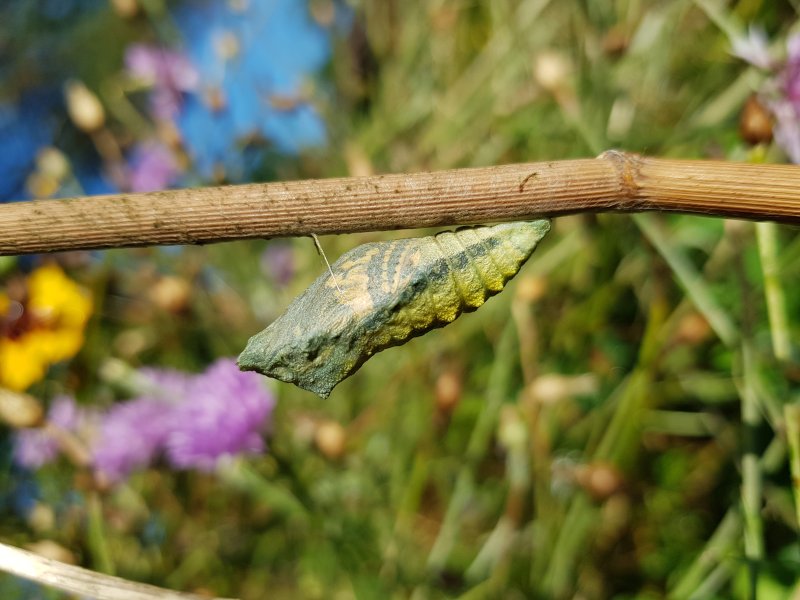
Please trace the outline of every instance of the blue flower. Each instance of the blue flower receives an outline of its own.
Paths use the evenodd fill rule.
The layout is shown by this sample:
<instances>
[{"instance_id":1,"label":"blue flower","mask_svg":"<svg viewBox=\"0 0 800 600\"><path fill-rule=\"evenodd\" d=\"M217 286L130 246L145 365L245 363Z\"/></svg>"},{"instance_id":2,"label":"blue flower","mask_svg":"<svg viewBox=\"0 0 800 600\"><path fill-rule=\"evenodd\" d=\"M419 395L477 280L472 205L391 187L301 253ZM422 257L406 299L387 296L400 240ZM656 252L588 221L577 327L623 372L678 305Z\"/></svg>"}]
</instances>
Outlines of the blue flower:
<instances>
[{"instance_id":1,"label":"blue flower","mask_svg":"<svg viewBox=\"0 0 800 600\"><path fill-rule=\"evenodd\" d=\"M302 96L301 85L306 78L324 65L330 56L329 33L310 18L305 3L294 0L266 0L244 3L239 7L221 0L204 0L184 5L175 15L175 20L184 37L186 53L199 72L202 90L188 98L177 121L189 153L193 157L197 171L205 177L211 177L221 166L227 179L240 179L246 174L241 148L254 139L262 138L271 142L280 152L293 153L325 142L325 129L320 117ZM274 102L276 98L283 100L290 98L295 102Z\"/></svg>"},{"instance_id":2,"label":"blue flower","mask_svg":"<svg viewBox=\"0 0 800 600\"><path fill-rule=\"evenodd\" d=\"M0 104L0 201L27 199L29 195L24 188L25 180L33 169L36 155L41 148L51 144L53 137L53 126L50 111L60 98L51 91L33 90L24 93L17 104Z\"/></svg>"},{"instance_id":3,"label":"blue flower","mask_svg":"<svg viewBox=\"0 0 800 600\"><path fill-rule=\"evenodd\" d=\"M80 190L75 191L71 191L66 195L74 195L76 192L84 195L100 195L111 194L119 192L118 187L110 182L102 173L102 167L98 160L91 162L80 163L73 166L75 177L80 186ZM64 195L60 192L59 196Z\"/></svg>"},{"instance_id":4,"label":"blue flower","mask_svg":"<svg viewBox=\"0 0 800 600\"><path fill-rule=\"evenodd\" d=\"M25 187L26 179L36 170L36 157L41 149L54 145L56 124L64 119L64 109L61 91L47 88L38 88L25 91L16 103L0 103L0 202L31 199L31 194ZM88 195L112 193L118 191L102 174L100 160L96 153L85 153L78 160L73 159L71 167L80 189L71 186L59 191L55 196L74 195L84 193Z\"/></svg>"}]
</instances>

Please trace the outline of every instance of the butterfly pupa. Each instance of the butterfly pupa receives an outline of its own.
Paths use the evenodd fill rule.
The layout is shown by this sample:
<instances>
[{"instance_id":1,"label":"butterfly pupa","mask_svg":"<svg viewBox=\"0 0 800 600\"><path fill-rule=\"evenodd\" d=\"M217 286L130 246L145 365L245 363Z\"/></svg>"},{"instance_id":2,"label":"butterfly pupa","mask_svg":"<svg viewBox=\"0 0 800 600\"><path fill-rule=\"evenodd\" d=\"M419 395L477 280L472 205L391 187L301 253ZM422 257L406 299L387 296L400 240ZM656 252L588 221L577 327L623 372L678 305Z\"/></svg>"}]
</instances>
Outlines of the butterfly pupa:
<instances>
[{"instance_id":1,"label":"butterfly pupa","mask_svg":"<svg viewBox=\"0 0 800 600\"><path fill-rule=\"evenodd\" d=\"M518 271L550 228L549 220L515 222L489 226L467 227L430 236L364 244L344 254L304 292L293 301L285 312L264 330L252 337L238 359L239 367L291 383L326 398L337 384L352 374L375 353L452 322L462 313L476 310L491 296L497 294Z\"/></svg>"}]
</instances>

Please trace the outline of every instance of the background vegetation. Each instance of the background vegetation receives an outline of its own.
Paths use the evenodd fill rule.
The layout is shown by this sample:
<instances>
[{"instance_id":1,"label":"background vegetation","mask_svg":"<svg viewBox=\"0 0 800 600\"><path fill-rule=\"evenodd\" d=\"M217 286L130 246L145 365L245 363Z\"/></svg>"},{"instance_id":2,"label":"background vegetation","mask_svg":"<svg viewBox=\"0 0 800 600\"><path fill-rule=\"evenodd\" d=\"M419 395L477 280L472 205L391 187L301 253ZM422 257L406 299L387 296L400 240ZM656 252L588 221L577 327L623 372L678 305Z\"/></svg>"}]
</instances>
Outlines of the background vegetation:
<instances>
[{"instance_id":1,"label":"background vegetation","mask_svg":"<svg viewBox=\"0 0 800 600\"><path fill-rule=\"evenodd\" d=\"M264 453L227 452L212 468L183 468L159 453L104 478L90 433L37 469L19 460L20 432L3 430L0 538L99 570L176 589L247 598L791 598L799 595L800 547L788 441L797 427L800 237L790 228L685 216L579 215L558 220L531 261L503 294L452 326L378 355L325 401L287 384L267 383L276 407L263 421ZM612 147L669 157L783 161L792 156L791 115L779 115L779 100L793 101L792 46L785 43L798 16L793 2L689 0L584 2L580 0L400 1L333 3L132 0L63 2L9 0L0 11L0 195L9 199L185 185L407 171L592 156ZM71 330L85 331L78 348L41 360L42 370L23 383L3 382L46 406L65 394L98 414L141 393L140 369L147 366L199 373L221 357L236 356L248 337L275 318L325 267L309 239L5 259L3 266L7 379L25 335L62 331L58 323L22 326L9 307L33 301L32 276L55 262L93 301L88 323L76 315ZM0 577L2 597L60 597L21 581ZM321 238L330 258L381 233ZM772 62L758 66L756 36L746 37L751 22L770 34ZM150 415L125 442L134 449L159 418ZM60 307L53 291L40 302ZM219 397L233 407L236 394Z\"/></svg>"}]
</instances>

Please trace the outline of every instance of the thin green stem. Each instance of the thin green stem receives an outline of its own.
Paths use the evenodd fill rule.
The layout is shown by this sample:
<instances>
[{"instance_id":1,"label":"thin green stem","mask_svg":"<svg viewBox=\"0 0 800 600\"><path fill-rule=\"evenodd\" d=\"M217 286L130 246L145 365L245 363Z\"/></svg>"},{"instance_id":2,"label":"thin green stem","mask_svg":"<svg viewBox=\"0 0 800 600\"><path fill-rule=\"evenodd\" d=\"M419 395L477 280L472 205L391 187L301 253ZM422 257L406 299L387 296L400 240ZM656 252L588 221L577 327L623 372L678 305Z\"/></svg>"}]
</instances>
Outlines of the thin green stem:
<instances>
[{"instance_id":1,"label":"thin green stem","mask_svg":"<svg viewBox=\"0 0 800 600\"><path fill-rule=\"evenodd\" d=\"M738 560L739 542L742 531L742 514L739 506L734 506L729 509L704 547L697 555L694 561L678 581L668 592L668 597L677 599L690 598L704 598L709 596L702 594L710 589L711 581L718 582L721 574L726 572L730 577L731 569L723 567L726 560ZM784 453L783 444L779 438L774 438L759 459L759 465L762 472L773 473L784 466Z\"/></svg>"},{"instance_id":2,"label":"thin green stem","mask_svg":"<svg viewBox=\"0 0 800 600\"><path fill-rule=\"evenodd\" d=\"M624 471L631 467L637 455L643 420L653 398L652 390L653 370L658 359L660 333L665 325L666 315L666 302L657 284L649 305L647 326L640 346L637 366L626 381L620 392L620 398L597 446L592 455L593 460L611 462ZM531 584L537 584L536 578L543 577L541 585L548 597L563 597L574 583L576 569L587 546L592 531L597 527L598 509L584 493L574 498L563 521L568 526L560 528L544 573L531 569Z\"/></svg>"},{"instance_id":3,"label":"thin green stem","mask_svg":"<svg viewBox=\"0 0 800 600\"><path fill-rule=\"evenodd\" d=\"M527 429L518 409L509 407L508 412L504 412L501 419L498 437L506 452L506 477L508 481L508 488L505 511L498 521L494 529L470 566L466 570L465 575L469 580L476 581L491 573L492 579L499 580L495 575L504 571L498 567L508 558L513 543L516 538L523 508L530 485L530 463L528 455L529 442Z\"/></svg>"},{"instance_id":4,"label":"thin green stem","mask_svg":"<svg viewBox=\"0 0 800 600\"><path fill-rule=\"evenodd\" d=\"M586 494L580 494L575 497L561 523L556 540L551 549L546 569L543 573L532 569L530 582L533 587L543 590L545 597L566 597L569 589L574 585L576 566L581 557L585 554L587 541L598 522L598 508L594 505ZM536 581L538 577L542 577L541 581Z\"/></svg>"},{"instance_id":5,"label":"thin green stem","mask_svg":"<svg viewBox=\"0 0 800 600\"><path fill-rule=\"evenodd\" d=\"M687 597L690 600L704 600L708 598L715 597L717 593L730 578L732 569L729 563L724 562L716 565L713 569L692 594Z\"/></svg>"},{"instance_id":6,"label":"thin green stem","mask_svg":"<svg viewBox=\"0 0 800 600\"><path fill-rule=\"evenodd\" d=\"M694 0L694 4L707 15L706 16L731 40L742 35L742 28L741 24L737 22L726 9L723 3L710 0Z\"/></svg>"},{"instance_id":7,"label":"thin green stem","mask_svg":"<svg viewBox=\"0 0 800 600\"><path fill-rule=\"evenodd\" d=\"M790 360L791 350L790 333L787 318L785 296L783 288L781 284L778 254L777 225L773 223L761 222L756 224L756 234L763 274L764 291L772 339L773 352L776 358L781 361L786 361Z\"/></svg>"},{"instance_id":8,"label":"thin green stem","mask_svg":"<svg viewBox=\"0 0 800 600\"><path fill-rule=\"evenodd\" d=\"M309 513L300 501L286 488L264 478L244 460L238 459L224 463L217 469L218 476L228 485L254 497L280 515L305 521L309 520Z\"/></svg>"},{"instance_id":9,"label":"thin green stem","mask_svg":"<svg viewBox=\"0 0 800 600\"><path fill-rule=\"evenodd\" d=\"M99 494L95 492L91 492L87 499L87 506L88 510L87 519L87 533L88 543L92 556L94 569L102 573L113 575L115 574L115 569L113 561L111 557L106 537L101 500Z\"/></svg>"},{"instance_id":10,"label":"thin green stem","mask_svg":"<svg viewBox=\"0 0 800 600\"><path fill-rule=\"evenodd\" d=\"M732 507L727 512L702 550L697 555L693 563L668 593L668 597L677 599L688 598L697 593L697 591L708 577L708 573L713 571L731 551L734 542L739 538L741 531L741 521L738 508Z\"/></svg>"},{"instance_id":11,"label":"thin green stem","mask_svg":"<svg viewBox=\"0 0 800 600\"><path fill-rule=\"evenodd\" d=\"M439 571L444 567L458 535L460 517L475 488L475 470L478 462L486 453L491 436L497 422L499 412L506 396L514 362L516 331L513 321L509 321L504 328L497 346L496 354L487 385L487 398L477 419L470 437L462 466L458 473L453 493L440 530L428 557L427 566L432 571Z\"/></svg>"},{"instance_id":12,"label":"thin green stem","mask_svg":"<svg viewBox=\"0 0 800 600\"><path fill-rule=\"evenodd\" d=\"M789 458L791 471L798 530L800 530L800 403L792 403L784 406L784 413L786 433L790 454Z\"/></svg>"},{"instance_id":13,"label":"thin green stem","mask_svg":"<svg viewBox=\"0 0 800 600\"><path fill-rule=\"evenodd\" d=\"M744 544L744 551L749 573L749 597L755 600L760 568L764 557L763 522L761 514L763 491L763 478L758 449L757 433L763 422L762 408L758 389L758 372L755 353L751 339L753 328L752 300L741 255L734 261L741 285L742 303L742 337L740 347L741 381L739 385L741 402L742 435L741 498L743 516Z\"/></svg>"},{"instance_id":14,"label":"thin green stem","mask_svg":"<svg viewBox=\"0 0 800 600\"><path fill-rule=\"evenodd\" d=\"M638 214L633 217L637 225L670 267L691 300L726 346L733 347L738 336L737 330L727 313L716 301L708 286L701 275L678 246L671 244L659 223L657 219L650 215Z\"/></svg>"}]
</instances>

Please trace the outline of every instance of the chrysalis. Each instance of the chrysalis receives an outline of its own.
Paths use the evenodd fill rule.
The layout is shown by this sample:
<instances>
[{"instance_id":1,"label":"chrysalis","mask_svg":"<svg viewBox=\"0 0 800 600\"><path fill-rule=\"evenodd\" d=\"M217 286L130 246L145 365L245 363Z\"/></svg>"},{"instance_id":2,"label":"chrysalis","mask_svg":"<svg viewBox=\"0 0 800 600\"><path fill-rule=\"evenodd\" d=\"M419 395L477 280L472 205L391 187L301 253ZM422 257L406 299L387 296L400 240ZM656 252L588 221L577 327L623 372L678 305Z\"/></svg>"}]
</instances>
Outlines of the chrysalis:
<instances>
[{"instance_id":1,"label":"chrysalis","mask_svg":"<svg viewBox=\"0 0 800 600\"><path fill-rule=\"evenodd\" d=\"M335 278L327 271L288 307L287 311L264 330L251 338L237 361L242 370L253 370L280 380L293 383L326 398L338 383L352 374L375 353L452 322L462 313L476 310L489 297L501 291L508 280L514 276L550 228L549 220L516 222L484 227L467 227L426 237L364 244L344 254L331 267Z\"/></svg>"}]
</instances>

